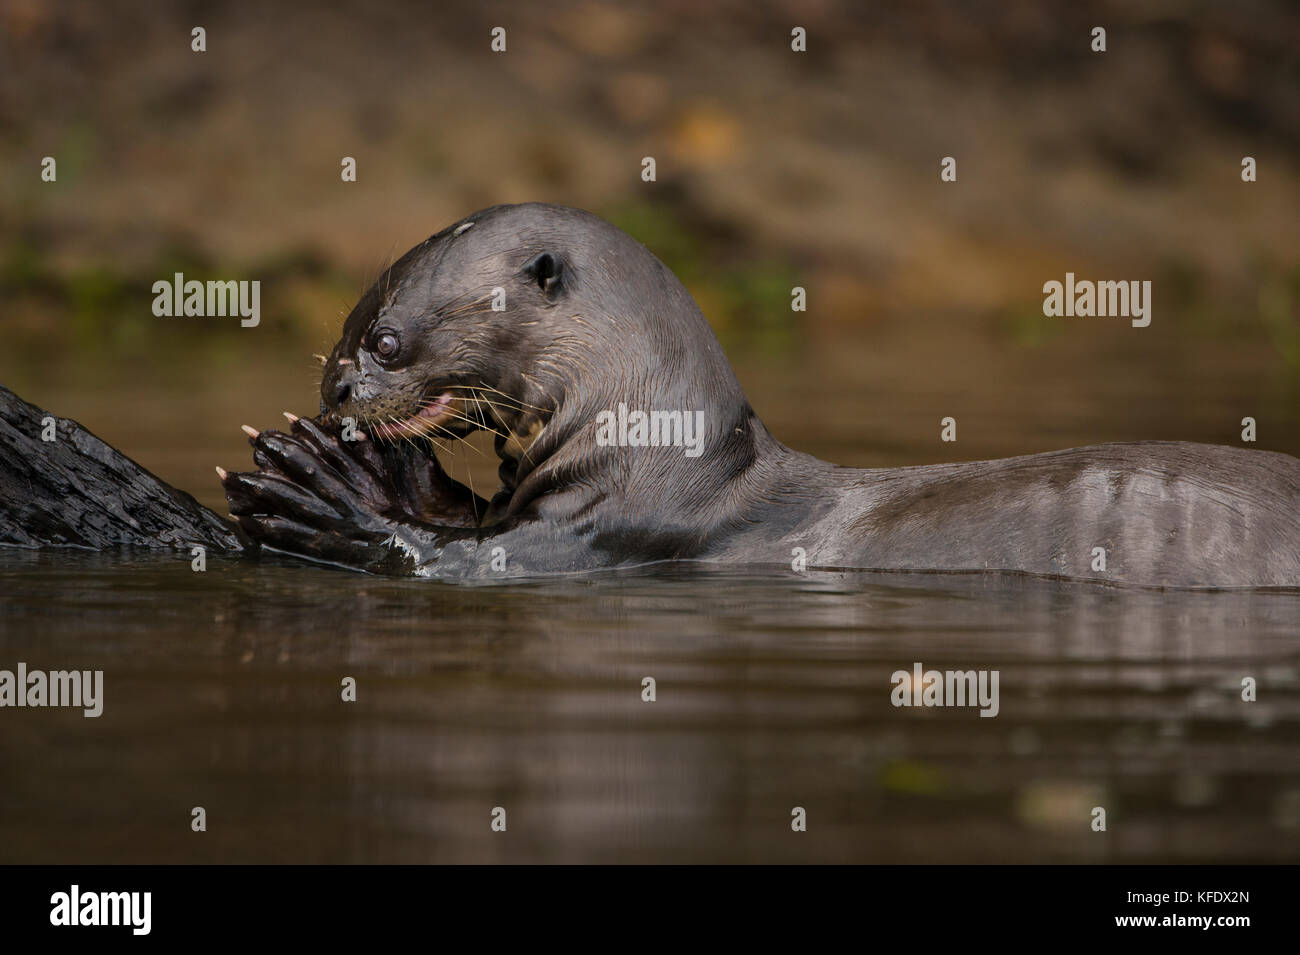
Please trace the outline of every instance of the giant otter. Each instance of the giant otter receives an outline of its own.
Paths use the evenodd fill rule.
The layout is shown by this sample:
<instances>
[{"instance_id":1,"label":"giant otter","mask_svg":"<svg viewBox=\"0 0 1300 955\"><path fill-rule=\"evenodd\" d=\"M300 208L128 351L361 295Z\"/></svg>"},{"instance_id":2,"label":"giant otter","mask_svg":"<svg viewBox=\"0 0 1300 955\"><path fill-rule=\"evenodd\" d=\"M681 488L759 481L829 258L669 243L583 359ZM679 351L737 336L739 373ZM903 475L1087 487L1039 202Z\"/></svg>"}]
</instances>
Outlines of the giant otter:
<instances>
[{"instance_id":1,"label":"giant otter","mask_svg":"<svg viewBox=\"0 0 1300 955\"><path fill-rule=\"evenodd\" d=\"M892 469L850 469L829 464L780 444L756 417L707 321L674 275L640 243L590 213L552 205L528 204L486 208L424 241L383 273L352 311L325 366L320 419L292 419L289 432L249 430L259 471L221 474L232 511L245 533L265 546L307 558L379 573L457 578L555 574L676 560L873 570L1016 573L1168 587L1300 587L1300 460L1278 453L1174 442L1110 444L992 461ZM428 441L462 437L479 427L495 432L503 487L489 503L442 473ZM680 438L692 421L703 426L692 449Z\"/></svg>"}]
</instances>

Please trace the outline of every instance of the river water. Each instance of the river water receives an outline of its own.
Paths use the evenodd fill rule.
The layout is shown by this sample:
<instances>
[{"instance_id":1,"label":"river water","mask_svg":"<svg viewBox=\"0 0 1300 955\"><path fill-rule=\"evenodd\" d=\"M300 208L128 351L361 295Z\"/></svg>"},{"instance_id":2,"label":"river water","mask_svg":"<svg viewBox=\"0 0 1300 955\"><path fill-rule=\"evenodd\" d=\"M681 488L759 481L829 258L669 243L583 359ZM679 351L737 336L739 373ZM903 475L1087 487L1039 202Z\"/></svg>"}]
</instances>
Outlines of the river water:
<instances>
[{"instance_id":1,"label":"river water","mask_svg":"<svg viewBox=\"0 0 1300 955\"><path fill-rule=\"evenodd\" d=\"M1295 641L1300 595L1138 593L1009 578L767 574L680 567L549 581L471 586L374 578L273 560L211 562L203 575L175 557L0 553L5 610L0 642L3 665L104 671L103 715L29 707L0 713L0 854L5 862L394 861L1294 861L1300 836L1300 692ZM999 671L999 715L983 719L974 708L893 707L891 674L925 668ZM1257 680L1258 701L1241 701L1241 678ZM190 831L192 808L206 809L207 832ZM1091 830L1093 808L1106 809L1106 832ZM791 830L794 807L806 810L807 831ZM356 702L342 701L344 678L356 680ZM505 809L506 832L490 828L495 808ZM643 701L644 678L655 679L655 701Z\"/></svg>"},{"instance_id":2,"label":"river water","mask_svg":"<svg viewBox=\"0 0 1300 955\"><path fill-rule=\"evenodd\" d=\"M0 862L828 862L1028 862L1297 861L1300 849L1300 593L1157 593L1007 577L779 573L678 565L565 579L471 585L375 578L273 558L210 561L204 574L174 555L0 551L0 668L103 670L104 710L0 709ZM896 464L1010 453L1137 436L1228 441L1244 406L1269 423L1291 413L1286 391L1219 373L1197 390L1141 372L1058 389L1059 368L1004 373L990 390L952 366L941 381L913 374L923 362L859 358L816 361L806 371L742 368L742 379L777 435L844 464ZM311 412L308 375L275 377L252 365L249 377L283 384L259 390L214 371L187 390L165 381L91 387L85 375L12 382L27 398L75 417L208 504L220 504L211 464L239 467L247 456L237 424L268 425L281 406ZM893 673L927 669L998 671L998 716L984 719L976 708L892 706ZM957 407L965 444L938 445L938 416ZM206 832L191 830L194 808L206 810ZM342 700L345 679L355 680L355 702ZM792 830L795 809L803 809L807 831ZM1105 809L1105 832L1092 829L1096 808ZM643 700L644 679L654 679L655 701ZM1241 699L1247 677L1258 698Z\"/></svg>"}]
</instances>

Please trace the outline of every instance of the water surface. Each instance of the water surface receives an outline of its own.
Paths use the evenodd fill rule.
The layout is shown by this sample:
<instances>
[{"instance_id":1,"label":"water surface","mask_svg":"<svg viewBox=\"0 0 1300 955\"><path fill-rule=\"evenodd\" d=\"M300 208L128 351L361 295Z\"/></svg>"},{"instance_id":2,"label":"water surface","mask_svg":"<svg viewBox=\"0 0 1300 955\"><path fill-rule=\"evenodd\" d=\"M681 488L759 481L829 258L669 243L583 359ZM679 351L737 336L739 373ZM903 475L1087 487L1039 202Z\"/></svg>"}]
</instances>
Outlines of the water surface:
<instances>
[{"instance_id":1,"label":"water surface","mask_svg":"<svg viewBox=\"0 0 1300 955\"><path fill-rule=\"evenodd\" d=\"M1300 692L1296 594L1155 593L1004 577L773 573L672 566L559 580L468 585L377 578L275 560L213 560L202 575L175 556L0 552L0 666L103 669L106 703L98 720L65 710L11 709L0 713L0 862L953 861L1293 861L1300 856ZM1000 672L1000 715L982 719L974 709L894 708L890 675L917 662L934 669L992 668ZM1258 702L1240 701L1242 676L1258 680ZM207 809L208 831L190 831L191 807ZM1108 810L1106 833L1089 830L1092 807ZM506 808L507 832L490 831L493 807ZM790 831L794 806L807 810L808 831ZM357 702L341 702L340 682L355 677ZM644 677L656 679L656 702L641 700Z\"/></svg>"}]
</instances>

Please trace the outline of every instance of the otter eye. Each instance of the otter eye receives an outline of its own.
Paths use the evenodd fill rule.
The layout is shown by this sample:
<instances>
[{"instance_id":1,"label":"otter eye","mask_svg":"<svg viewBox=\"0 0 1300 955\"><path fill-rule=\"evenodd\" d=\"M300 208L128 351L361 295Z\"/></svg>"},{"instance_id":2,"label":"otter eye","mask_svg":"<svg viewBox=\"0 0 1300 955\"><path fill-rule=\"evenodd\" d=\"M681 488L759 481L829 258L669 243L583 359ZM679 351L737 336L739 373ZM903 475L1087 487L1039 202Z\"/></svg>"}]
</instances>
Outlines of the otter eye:
<instances>
[{"instance_id":1,"label":"otter eye","mask_svg":"<svg viewBox=\"0 0 1300 955\"><path fill-rule=\"evenodd\" d=\"M374 344L374 351L377 356L384 360L388 360L396 356L400 346L399 341L395 334L389 332L385 332L376 337Z\"/></svg>"}]
</instances>

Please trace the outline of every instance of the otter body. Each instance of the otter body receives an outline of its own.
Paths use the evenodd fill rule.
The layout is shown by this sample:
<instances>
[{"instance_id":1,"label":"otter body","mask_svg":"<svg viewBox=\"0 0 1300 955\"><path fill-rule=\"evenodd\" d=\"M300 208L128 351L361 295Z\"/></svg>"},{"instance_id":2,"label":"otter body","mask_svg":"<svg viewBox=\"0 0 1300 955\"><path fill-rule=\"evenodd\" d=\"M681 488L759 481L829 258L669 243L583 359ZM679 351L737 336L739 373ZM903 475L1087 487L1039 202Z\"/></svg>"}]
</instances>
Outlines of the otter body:
<instances>
[{"instance_id":1,"label":"otter body","mask_svg":"<svg viewBox=\"0 0 1300 955\"><path fill-rule=\"evenodd\" d=\"M296 420L288 433L264 431L252 438L258 471L223 476L232 511L247 534L268 547L360 570L437 577L544 575L677 560L874 570L1018 573L1168 587L1300 587L1300 460L1282 454L1173 442L1111 444L994 461L892 469L844 469L789 449L772 437L751 409L715 336L684 287L645 247L597 217L569 208L534 204L484 209L414 248L382 275L349 316L324 371L321 419ZM428 443L459 438L481 428L495 432L503 487L491 501L481 500L442 473ZM353 423L363 438L345 441Z\"/></svg>"}]
</instances>

